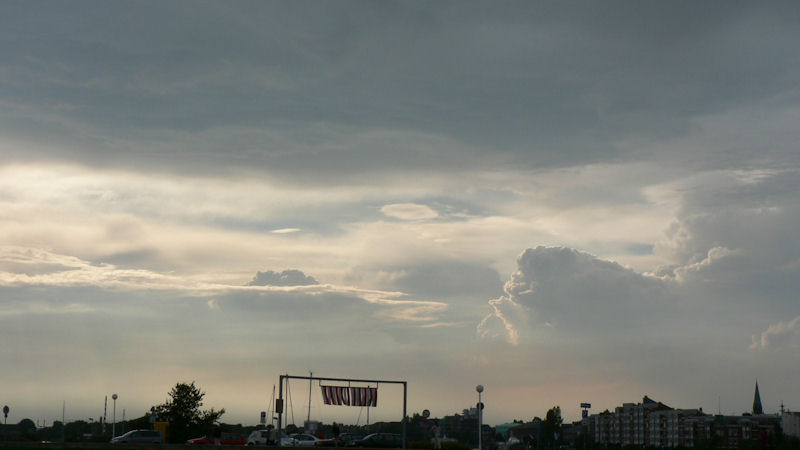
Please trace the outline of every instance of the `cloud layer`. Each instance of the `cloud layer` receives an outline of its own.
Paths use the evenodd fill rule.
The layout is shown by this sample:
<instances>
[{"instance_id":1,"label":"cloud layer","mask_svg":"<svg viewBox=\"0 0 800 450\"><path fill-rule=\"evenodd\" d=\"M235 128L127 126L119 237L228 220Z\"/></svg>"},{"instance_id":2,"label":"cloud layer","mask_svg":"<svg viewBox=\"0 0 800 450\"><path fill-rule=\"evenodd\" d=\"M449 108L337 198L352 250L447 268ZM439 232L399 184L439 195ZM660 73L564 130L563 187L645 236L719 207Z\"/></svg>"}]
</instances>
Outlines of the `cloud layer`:
<instances>
[{"instance_id":1,"label":"cloud layer","mask_svg":"<svg viewBox=\"0 0 800 450\"><path fill-rule=\"evenodd\" d=\"M170 2L47 4L24 2L0 4L0 239L0 337L13 414L48 415L52 398L67 398L77 418L96 417L101 396L125 386L128 411L141 411L160 401L174 381L195 379L211 395L209 405L228 409L226 420L254 423L277 373L315 371L343 376L407 378L413 386L410 408L441 416L473 404L474 385L486 385L488 422L530 418L559 403L568 419L579 414L568 405L588 401L604 409L648 394L673 406L714 408L729 398L728 413L749 410L752 382L758 377L767 410L800 404L793 381L800 375L796 349L800 263L797 126L800 121L798 8L791 1L754 4L507 3L503 4L379 2L204 3ZM397 402L374 417L396 418ZM320 407L322 421L336 416Z\"/></svg>"}]
</instances>

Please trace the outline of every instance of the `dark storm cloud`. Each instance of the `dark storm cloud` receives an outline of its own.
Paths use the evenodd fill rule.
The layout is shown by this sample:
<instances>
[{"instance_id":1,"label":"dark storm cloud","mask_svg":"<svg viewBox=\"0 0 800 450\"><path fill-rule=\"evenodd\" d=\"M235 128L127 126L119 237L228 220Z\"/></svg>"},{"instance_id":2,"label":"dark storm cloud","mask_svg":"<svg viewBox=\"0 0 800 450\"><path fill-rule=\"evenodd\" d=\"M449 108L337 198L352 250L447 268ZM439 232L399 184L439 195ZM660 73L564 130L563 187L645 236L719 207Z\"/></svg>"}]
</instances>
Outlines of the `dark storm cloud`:
<instances>
[{"instance_id":1,"label":"dark storm cloud","mask_svg":"<svg viewBox=\"0 0 800 450\"><path fill-rule=\"evenodd\" d=\"M0 31L2 132L12 142L26 143L8 148L14 159L67 159L95 165L133 165L140 168L202 172L254 169L292 178L292 174L307 174L306 183L367 170L451 169L455 157L463 168L513 165L527 167L561 166L651 156L641 149L621 149L616 143L629 139L658 140L684 135L694 127L693 119L749 104L756 108L791 91L799 80L800 49L785 44L800 38L796 25L799 12L789 4L671 3L517 3L498 5L453 3L432 4L311 2L271 3L158 2L125 4L102 2L55 3L14 2L2 5L4 28Z\"/></svg>"}]
</instances>

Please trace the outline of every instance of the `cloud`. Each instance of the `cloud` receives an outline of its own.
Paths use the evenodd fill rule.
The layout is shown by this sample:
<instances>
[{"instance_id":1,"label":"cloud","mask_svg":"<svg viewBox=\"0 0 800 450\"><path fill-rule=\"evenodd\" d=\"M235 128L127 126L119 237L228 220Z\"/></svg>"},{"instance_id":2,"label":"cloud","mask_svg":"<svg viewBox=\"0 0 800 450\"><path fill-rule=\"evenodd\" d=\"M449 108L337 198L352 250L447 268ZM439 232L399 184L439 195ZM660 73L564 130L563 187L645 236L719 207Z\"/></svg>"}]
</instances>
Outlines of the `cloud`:
<instances>
[{"instance_id":1,"label":"cloud","mask_svg":"<svg viewBox=\"0 0 800 450\"><path fill-rule=\"evenodd\" d=\"M453 8L449 5L372 5L358 9L334 4L316 8L305 5L251 5L245 13L240 5L224 4L187 9L166 5L126 8L113 4L97 5L97 17L81 17L68 7L3 6L2 14L13 24L0 34L4 52L1 134L8 139L10 160L72 160L99 167L118 166L209 174L254 171L306 183L343 181L402 171L451 171L487 167L563 167L659 154L651 147L623 143L666 139L691 133L699 116L715 116L737 106L787 98L796 85L797 49L784 44L798 39L797 29L785 20L792 6L753 7L729 10L712 3L701 8L651 5L608 17L602 6L588 5L579 11L559 4L542 9L524 3L498 8ZM752 122L749 108L736 123ZM783 146L765 149L773 154L787 151ZM146 22L147 31L125 25ZM704 153L709 146L684 146ZM201 29L209 39L193 39Z\"/></svg>"},{"instance_id":2,"label":"cloud","mask_svg":"<svg viewBox=\"0 0 800 450\"><path fill-rule=\"evenodd\" d=\"M789 322L782 321L772 325L765 331L759 335L761 336L753 335L751 349L789 350L800 348L800 315Z\"/></svg>"},{"instance_id":3,"label":"cloud","mask_svg":"<svg viewBox=\"0 0 800 450\"><path fill-rule=\"evenodd\" d=\"M403 203L399 204L394 204L386 205L381 208L381 212L388 216L403 220L417 220L432 219L438 217L439 214L431 208L425 205L410 203Z\"/></svg>"},{"instance_id":4,"label":"cloud","mask_svg":"<svg viewBox=\"0 0 800 450\"><path fill-rule=\"evenodd\" d=\"M271 231L272 233L277 234L286 234L299 232L302 230L299 228L282 228L280 229L276 229Z\"/></svg>"},{"instance_id":5,"label":"cloud","mask_svg":"<svg viewBox=\"0 0 800 450\"><path fill-rule=\"evenodd\" d=\"M642 315L657 310L659 301L663 299L664 284L658 279L642 275L613 262L605 261L586 253L563 247L541 247L527 249L517 259L518 268L504 286L505 295L489 302L493 311L481 321L478 331L481 336L503 336L514 345L518 345L522 336L531 336L530 330L552 329L560 333L589 334L602 330L613 333L614 328L628 330L643 324Z\"/></svg>"},{"instance_id":6,"label":"cloud","mask_svg":"<svg viewBox=\"0 0 800 450\"><path fill-rule=\"evenodd\" d=\"M440 298L455 298L462 302L499 294L503 285L497 271L490 267L486 263L448 259L444 260L436 260L430 257L420 261L411 261L407 265L398 267L374 266L359 266L351 268L345 279L359 285L366 283L378 285L383 289L396 290L423 297Z\"/></svg>"},{"instance_id":7,"label":"cloud","mask_svg":"<svg viewBox=\"0 0 800 450\"><path fill-rule=\"evenodd\" d=\"M723 247L714 247L709 249L705 258L697 262L689 262L687 265L670 268L663 267L656 271L656 275L666 277L672 277L678 281L685 282L692 278L702 277L705 272L713 265L715 269L719 266L720 262L726 258L736 255L741 252Z\"/></svg>"},{"instance_id":8,"label":"cloud","mask_svg":"<svg viewBox=\"0 0 800 450\"><path fill-rule=\"evenodd\" d=\"M288 269L279 273L274 271L258 272L254 278L246 285L251 286L305 286L319 284L314 277L306 275L301 271L294 269Z\"/></svg>"},{"instance_id":9,"label":"cloud","mask_svg":"<svg viewBox=\"0 0 800 450\"><path fill-rule=\"evenodd\" d=\"M800 220L800 202L796 194L796 186L800 184L800 170L783 168L774 170L711 171L676 182L674 189L684 192L681 205L672 221L665 230L664 237L656 242L655 253L661 260L673 262L654 271L655 275L673 278L706 298L717 297L722 301L740 304L750 309L758 303L763 310L794 317L797 313L793 292L800 290L800 267L797 256L800 252L800 241L796 237L796 225Z\"/></svg>"},{"instance_id":10,"label":"cloud","mask_svg":"<svg viewBox=\"0 0 800 450\"><path fill-rule=\"evenodd\" d=\"M224 299L236 298L237 293L255 294L282 300L284 310L290 311L297 307L308 304L308 299L346 299L350 303L357 302L364 313L389 322L406 322L424 325L441 320L440 315L449 309L449 304L438 301L413 299L403 292L319 284L316 279L296 269L260 272L245 286L198 281L188 277L140 269L121 269L109 264L96 265L73 256L68 256L42 250L16 246L0 246L0 260L8 260L17 263L16 271L0 270L0 287L22 289L30 288L76 290L91 288L106 292L157 292L166 297L185 297L202 299L208 310L220 310L227 303ZM80 300L67 305L59 298L52 300L40 299L34 308L30 303L22 310L55 313L70 313L94 310L103 303L87 304ZM46 264L56 265L41 273L25 274L31 271L25 266L40 267ZM283 302L287 299L296 299L297 303ZM0 313L7 314L13 313L13 308Z\"/></svg>"}]
</instances>

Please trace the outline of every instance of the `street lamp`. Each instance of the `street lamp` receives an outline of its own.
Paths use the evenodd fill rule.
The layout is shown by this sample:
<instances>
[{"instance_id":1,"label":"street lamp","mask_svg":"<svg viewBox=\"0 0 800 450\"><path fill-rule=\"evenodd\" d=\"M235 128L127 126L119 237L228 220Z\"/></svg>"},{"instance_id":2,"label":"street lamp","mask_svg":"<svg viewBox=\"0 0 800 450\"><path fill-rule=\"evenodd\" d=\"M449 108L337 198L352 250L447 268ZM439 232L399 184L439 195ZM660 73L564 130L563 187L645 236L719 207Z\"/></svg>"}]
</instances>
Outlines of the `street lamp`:
<instances>
[{"instance_id":1,"label":"street lamp","mask_svg":"<svg viewBox=\"0 0 800 450\"><path fill-rule=\"evenodd\" d=\"M116 393L112 395L113 404L112 423L112 437L115 437L115 419L116 405L116 401L118 397Z\"/></svg>"},{"instance_id":2,"label":"street lamp","mask_svg":"<svg viewBox=\"0 0 800 450\"><path fill-rule=\"evenodd\" d=\"M481 395L484 389L483 385L477 385L476 390L478 393L478 402L477 406L478 422L478 450L482 450L482 416L483 404L481 399Z\"/></svg>"}]
</instances>

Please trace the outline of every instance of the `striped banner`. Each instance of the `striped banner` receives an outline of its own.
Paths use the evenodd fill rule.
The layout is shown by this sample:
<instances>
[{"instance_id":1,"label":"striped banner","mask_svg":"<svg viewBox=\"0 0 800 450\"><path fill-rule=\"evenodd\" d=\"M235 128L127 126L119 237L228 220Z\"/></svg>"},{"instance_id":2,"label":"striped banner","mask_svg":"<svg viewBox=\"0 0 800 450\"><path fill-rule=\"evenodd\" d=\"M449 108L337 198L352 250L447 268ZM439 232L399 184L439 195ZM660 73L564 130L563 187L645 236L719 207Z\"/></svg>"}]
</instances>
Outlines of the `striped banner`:
<instances>
[{"instance_id":1,"label":"striped banner","mask_svg":"<svg viewBox=\"0 0 800 450\"><path fill-rule=\"evenodd\" d=\"M377 407L377 388L367 387L368 388L360 387L352 387L351 390L352 406L358 406Z\"/></svg>"},{"instance_id":2,"label":"striped banner","mask_svg":"<svg viewBox=\"0 0 800 450\"><path fill-rule=\"evenodd\" d=\"M320 385L324 404L331 405L358 406L377 407L377 388L369 387L358 387L330 386Z\"/></svg>"}]
</instances>

